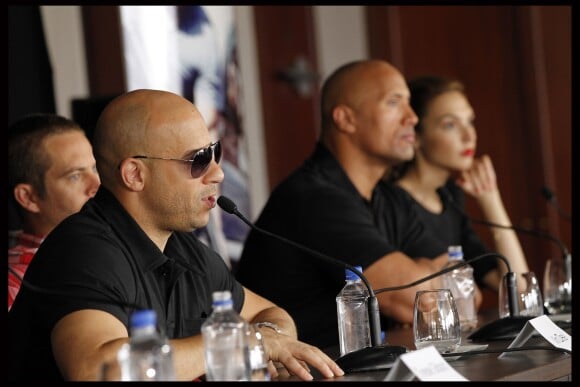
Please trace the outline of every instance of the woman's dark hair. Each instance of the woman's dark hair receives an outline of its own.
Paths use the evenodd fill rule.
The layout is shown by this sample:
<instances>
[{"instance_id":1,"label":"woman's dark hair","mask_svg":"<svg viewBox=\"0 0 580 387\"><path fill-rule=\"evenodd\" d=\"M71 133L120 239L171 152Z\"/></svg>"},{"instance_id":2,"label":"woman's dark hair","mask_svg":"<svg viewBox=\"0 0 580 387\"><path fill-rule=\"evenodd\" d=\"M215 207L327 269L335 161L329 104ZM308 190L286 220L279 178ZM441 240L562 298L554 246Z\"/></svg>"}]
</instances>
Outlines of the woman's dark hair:
<instances>
[{"instance_id":1,"label":"woman's dark hair","mask_svg":"<svg viewBox=\"0 0 580 387\"><path fill-rule=\"evenodd\" d=\"M418 123L415 127L415 132L419 135L423 132L422 122L427 113L430 104L434 99L442 94L452 91L458 91L465 95L465 89L463 84L459 81L455 79L438 76L429 75L415 78L408 82L411 97L410 104L418 118ZM414 159L393 167L387 176L387 180L393 182L404 176L409 167L414 161Z\"/></svg>"}]
</instances>

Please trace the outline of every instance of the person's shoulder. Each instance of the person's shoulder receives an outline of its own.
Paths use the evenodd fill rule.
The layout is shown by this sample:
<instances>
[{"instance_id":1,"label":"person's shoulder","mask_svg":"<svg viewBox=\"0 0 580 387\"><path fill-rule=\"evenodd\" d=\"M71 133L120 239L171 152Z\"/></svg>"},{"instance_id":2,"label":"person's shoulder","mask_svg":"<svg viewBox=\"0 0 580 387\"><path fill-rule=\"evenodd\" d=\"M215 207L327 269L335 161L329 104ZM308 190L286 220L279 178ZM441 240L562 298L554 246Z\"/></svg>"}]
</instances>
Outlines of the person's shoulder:
<instances>
[{"instance_id":1,"label":"person's shoulder","mask_svg":"<svg viewBox=\"0 0 580 387\"><path fill-rule=\"evenodd\" d=\"M392 202L410 204L415 200L412 197L405 189L393 182L381 180L377 186L379 190L386 199Z\"/></svg>"},{"instance_id":2,"label":"person's shoulder","mask_svg":"<svg viewBox=\"0 0 580 387\"><path fill-rule=\"evenodd\" d=\"M111 225L107 222L100 219L85 211L81 210L81 211L70 215L61 221L51 232L46 238L44 244L52 240L57 241L67 241L72 242L96 238L99 240L109 239L114 236Z\"/></svg>"},{"instance_id":3,"label":"person's shoulder","mask_svg":"<svg viewBox=\"0 0 580 387\"><path fill-rule=\"evenodd\" d=\"M323 201L325 197L331 196L340 195L342 190L335 182L333 182L316 167L312 167L307 161L304 164L295 170L278 184L273 189L267 201L268 206L276 205L278 202L287 205L294 203L318 201Z\"/></svg>"},{"instance_id":4,"label":"person's shoulder","mask_svg":"<svg viewBox=\"0 0 580 387\"><path fill-rule=\"evenodd\" d=\"M453 179L449 179L445 184L444 187L449 193L453 199L459 202L463 202L464 198L464 192L459 185L457 185L455 181Z\"/></svg>"},{"instance_id":5,"label":"person's shoulder","mask_svg":"<svg viewBox=\"0 0 580 387\"><path fill-rule=\"evenodd\" d=\"M69 216L59 223L46 237L40 246L33 261L47 260L47 264L58 261L58 265L70 267L76 267L81 270L85 267L102 265L103 266L111 265L117 262L119 254L123 254L126 246L121 239L121 234L115 233L109 223L101 221L83 210Z\"/></svg>"}]
</instances>

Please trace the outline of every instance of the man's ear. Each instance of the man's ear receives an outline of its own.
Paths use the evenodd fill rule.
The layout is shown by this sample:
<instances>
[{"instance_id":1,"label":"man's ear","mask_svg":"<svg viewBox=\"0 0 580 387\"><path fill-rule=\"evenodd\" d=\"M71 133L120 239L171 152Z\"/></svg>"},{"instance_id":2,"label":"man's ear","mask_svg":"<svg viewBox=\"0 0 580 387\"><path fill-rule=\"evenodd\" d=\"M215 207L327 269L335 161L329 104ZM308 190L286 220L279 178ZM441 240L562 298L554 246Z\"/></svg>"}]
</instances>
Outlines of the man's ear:
<instances>
[{"instance_id":1,"label":"man's ear","mask_svg":"<svg viewBox=\"0 0 580 387\"><path fill-rule=\"evenodd\" d=\"M140 161L130 158L123 160L119 167L120 173L120 177L123 184L128 188L133 191L139 191L143 190L144 184L144 164Z\"/></svg>"},{"instance_id":2,"label":"man's ear","mask_svg":"<svg viewBox=\"0 0 580 387\"><path fill-rule=\"evenodd\" d=\"M341 104L334 107L332 111L332 115L335 125L337 129L346 133L354 133L356 130L356 122L353 111L348 105Z\"/></svg>"},{"instance_id":3,"label":"man's ear","mask_svg":"<svg viewBox=\"0 0 580 387\"><path fill-rule=\"evenodd\" d=\"M40 213L40 208L38 204L39 198L35 190L31 184L24 183L20 183L15 186L14 191L14 195L15 199L21 207L28 211L32 213Z\"/></svg>"}]
</instances>

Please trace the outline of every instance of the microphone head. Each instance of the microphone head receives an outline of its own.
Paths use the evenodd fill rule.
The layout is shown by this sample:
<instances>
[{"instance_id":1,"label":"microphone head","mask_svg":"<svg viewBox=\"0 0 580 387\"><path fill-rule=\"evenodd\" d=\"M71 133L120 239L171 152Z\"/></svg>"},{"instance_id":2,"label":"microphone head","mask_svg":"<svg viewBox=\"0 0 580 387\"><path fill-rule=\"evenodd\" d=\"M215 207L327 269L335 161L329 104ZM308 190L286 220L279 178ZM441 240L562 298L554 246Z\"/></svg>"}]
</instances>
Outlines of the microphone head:
<instances>
[{"instance_id":1,"label":"microphone head","mask_svg":"<svg viewBox=\"0 0 580 387\"><path fill-rule=\"evenodd\" d=\"M543 186L541 190L542 194L548 201L552 201L554 199L554 195L552 191L547 186Z\"/></svg>"},{"instance_id":2,"label":"microphone head","mask_svg":"<svg viewBox=\"0 0 580 387\"><path fill-rule=\"evenodd\" d=\"M237 211L237 207L235 203L230 199L222 195L217 199L217 203L221 209L222 208L225 211L230 214L235 214Z\"/></svg>"}]
</instances>

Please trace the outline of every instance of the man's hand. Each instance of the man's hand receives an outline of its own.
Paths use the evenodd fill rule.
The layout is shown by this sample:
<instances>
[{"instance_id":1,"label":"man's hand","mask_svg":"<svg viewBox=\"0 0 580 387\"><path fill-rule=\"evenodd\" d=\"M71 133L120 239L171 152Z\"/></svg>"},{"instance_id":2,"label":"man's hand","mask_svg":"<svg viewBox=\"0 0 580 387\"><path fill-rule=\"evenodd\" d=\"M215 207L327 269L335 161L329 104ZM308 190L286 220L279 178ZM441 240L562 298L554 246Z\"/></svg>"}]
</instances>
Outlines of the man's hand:
<instances>
[{"instance_id":1,"label":"man's hand","mask_svg":"<svg viewBox=\"0 0 580 387\"><path fill-rule=\"evenodd\" d=\"M297 340L291 337L266 328L261 330L264 338L264 344L269 360L269 370L273 379L278 376L278 371L273 363L279 363L284 366L288 373L295 375L303 380L312 380L313 376L311 375L309 365L317 369L325 378L331 378L344 375L344 371L326 354L316 347Z\"/></svg>"}]
</instances>

